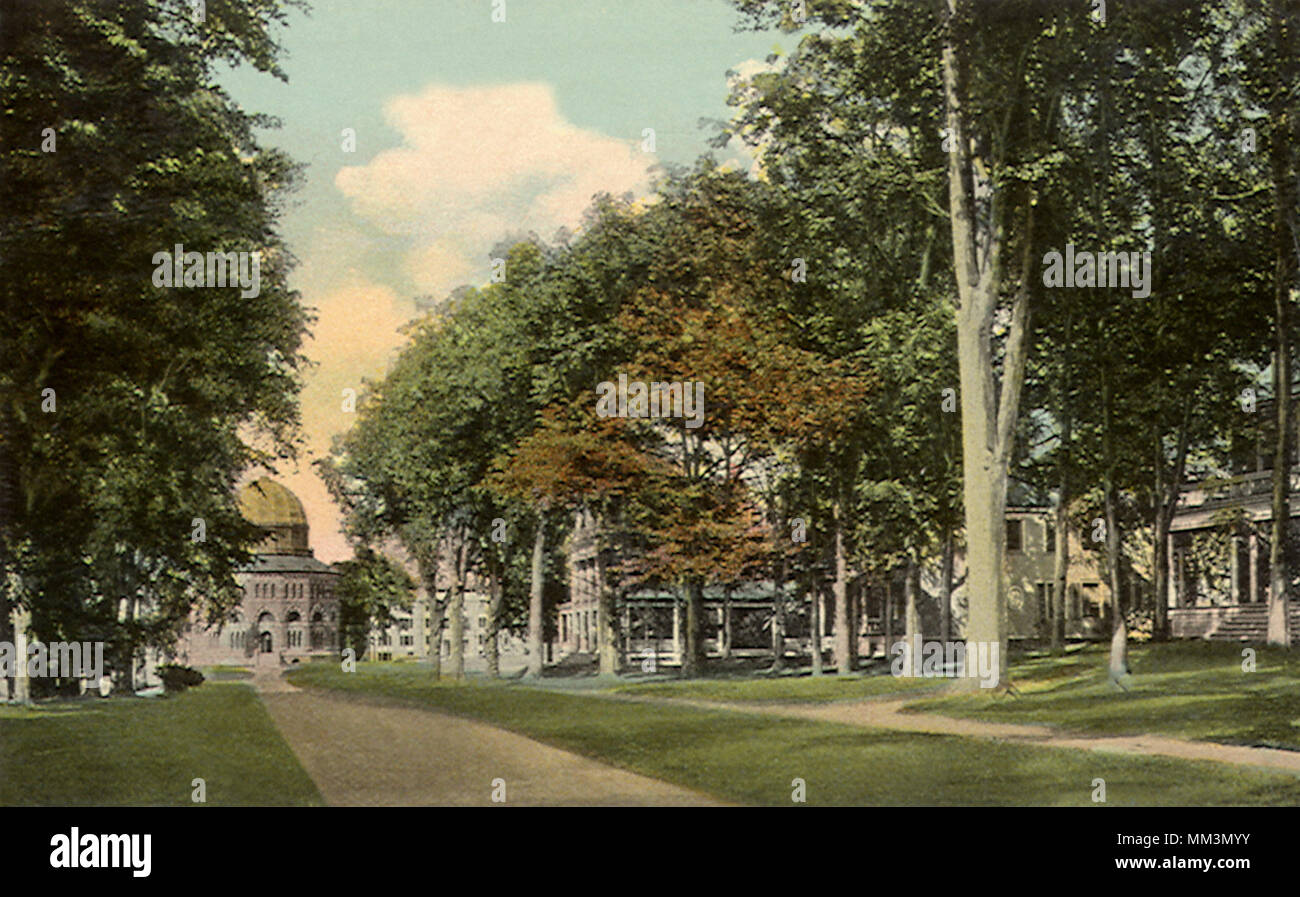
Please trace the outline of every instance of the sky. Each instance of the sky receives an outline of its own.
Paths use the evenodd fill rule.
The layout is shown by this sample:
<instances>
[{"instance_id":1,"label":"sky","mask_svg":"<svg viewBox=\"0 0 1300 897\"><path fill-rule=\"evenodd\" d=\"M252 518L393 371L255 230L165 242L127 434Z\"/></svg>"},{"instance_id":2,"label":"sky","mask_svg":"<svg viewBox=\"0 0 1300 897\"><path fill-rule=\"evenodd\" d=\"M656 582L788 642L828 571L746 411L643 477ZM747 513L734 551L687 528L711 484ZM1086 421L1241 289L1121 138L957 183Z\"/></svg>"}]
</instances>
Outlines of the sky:
<instances>
[{"instance_id":1,"label":"sky","mask_svg":"<svg viewBox=\"0 0 1300 897\"><path fill-rule=\"evenodd\" d=\"M549 240L561 226L575 229L595 193L645 193L654 164L689 164L706 151L714 129L699 122L729 117L727 70L752 71L770 54L788 49L790 38L774 33L737 32L738 14L726 0L314 0L310 15L293 12L281 38L288 84L245 67L222 74L221 81L245 110L279 117L282 127L261 133L262 141L307 164L304 183L291 197L281 230L299 262L290 282L317 317L304 350L312 362L302 394L304 449L299 461L274 473L303 500L317 557L341 561L352 553L340 530L340 514L311 465L356 418L344 408L344 389L363 393L363 381L380 379L403 343L400 327L422 314L417 298L441 299L457 285L487 281L492 247L505 238L534 232ZM748 166L742 150L723 150L718 160ZM647 152L646 129L653 129L653 152Z\"/></svg>"}]
</instances>

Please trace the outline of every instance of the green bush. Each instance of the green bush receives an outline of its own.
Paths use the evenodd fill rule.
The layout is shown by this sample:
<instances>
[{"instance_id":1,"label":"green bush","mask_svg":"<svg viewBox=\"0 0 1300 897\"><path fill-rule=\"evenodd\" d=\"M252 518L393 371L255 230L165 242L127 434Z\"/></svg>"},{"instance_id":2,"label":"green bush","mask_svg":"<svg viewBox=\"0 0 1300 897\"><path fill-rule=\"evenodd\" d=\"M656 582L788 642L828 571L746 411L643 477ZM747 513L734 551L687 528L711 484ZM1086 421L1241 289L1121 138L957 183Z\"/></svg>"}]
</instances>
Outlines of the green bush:
<instances>
[{"instance_id":1,"label":"green bush","mask_svg":"<svg viewBox=\"0 0 1300 897\"><path fill-rule=\"evenodd\" d=\"M162 680L166 692L171 693L181 692L188 688L202 684L205 680L203 674L197 670L187 666L172 664L158 666L157 671Z\"/></svg>"}]
</instances>

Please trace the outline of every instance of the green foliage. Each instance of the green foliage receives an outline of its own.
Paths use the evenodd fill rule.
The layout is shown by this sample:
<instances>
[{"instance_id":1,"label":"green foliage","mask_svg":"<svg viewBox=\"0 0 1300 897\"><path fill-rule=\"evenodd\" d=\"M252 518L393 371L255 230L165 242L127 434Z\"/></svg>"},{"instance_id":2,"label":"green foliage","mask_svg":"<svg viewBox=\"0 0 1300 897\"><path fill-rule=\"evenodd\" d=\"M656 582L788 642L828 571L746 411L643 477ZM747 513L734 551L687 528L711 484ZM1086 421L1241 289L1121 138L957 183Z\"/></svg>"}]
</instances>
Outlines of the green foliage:
<instances>
[{"instance_id":1,"label":"green foliage","mask_svg":"<svg viewBox=\"0 0 1300 897\"><path fill-rule=\"evenodd\" d=\"M196 687L204 682L205 678L201 672L193 668L177 664L166 664L158 666L157 673L163 682L165 691L169 693L178 693L192 687Z\"/></svg>"},{"instance_id":2,"label":"green foliage","mask_svg":"<svg viewBox=\"0 0 1300 897\"><path fill-rule=\"evenodd\" d=\"M352 559L338 563L336 567L340 573L335 591L340 603L340 645L353 648L358 657L364 656L368 648L369 634L374 627L384 628L393 623L393 610L410 610L416 584L403 567L387 556L369 549L360 549Z\"/></svg>"},{"instance_id":3,"label":"green foliage","mask_svg":"<svg viewBox=\"0 0 1300 897\"><path fill-rule=\"evenodd\" d=\"M215 66L245 62L279 76L272 32L294 2L210 3L202 26L181 0L129 3L9 2L0 11L5 30L0 81L6 109L0 124L0 181L7 185L0 235L6 273L0 287L0 500L0 558L21 587L6 598L32 606L35 630L44 638L105 639L117 653L141 643L168 646L193 607L217 620L240 598L234 578L257 534L237 513L232 488L247 466L292 455L307 314L286 282L293 259L277 234L282 199L298 170L282 153L260 146L253 130L272 123L243 111L215 82ZM180 243L189 251L261 252L260 292L243 298L240 288L161 288L152 282L155 255ZM125 595L139 611L120 624L118 602ZM47 127L58 141L55 152L41 150ZM204 540L193 538L195 519L204 522Z\"/></svg>"}]
</instances>

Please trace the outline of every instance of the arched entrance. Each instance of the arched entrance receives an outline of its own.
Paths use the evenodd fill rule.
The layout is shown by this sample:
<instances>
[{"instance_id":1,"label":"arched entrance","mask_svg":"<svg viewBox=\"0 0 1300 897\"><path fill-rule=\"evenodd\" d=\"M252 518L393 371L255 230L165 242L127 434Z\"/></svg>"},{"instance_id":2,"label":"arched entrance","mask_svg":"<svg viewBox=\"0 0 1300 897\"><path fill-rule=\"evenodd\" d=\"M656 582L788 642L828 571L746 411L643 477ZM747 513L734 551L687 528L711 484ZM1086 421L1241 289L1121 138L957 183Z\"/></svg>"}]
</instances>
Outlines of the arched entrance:
<instances>
[{"instance_id":1,"label":"arched entrance","mask_svg":"<svg viewBox=\"0 0 1300 897\"><path fill-rule=\"evenodd\" d=\"M258 634L257 639L258 652L262 654L270 654L274 648L272 629L275 624L275 618L270 612L264 611L259 616L257 623Z\"/></svg>"}]
</instances>

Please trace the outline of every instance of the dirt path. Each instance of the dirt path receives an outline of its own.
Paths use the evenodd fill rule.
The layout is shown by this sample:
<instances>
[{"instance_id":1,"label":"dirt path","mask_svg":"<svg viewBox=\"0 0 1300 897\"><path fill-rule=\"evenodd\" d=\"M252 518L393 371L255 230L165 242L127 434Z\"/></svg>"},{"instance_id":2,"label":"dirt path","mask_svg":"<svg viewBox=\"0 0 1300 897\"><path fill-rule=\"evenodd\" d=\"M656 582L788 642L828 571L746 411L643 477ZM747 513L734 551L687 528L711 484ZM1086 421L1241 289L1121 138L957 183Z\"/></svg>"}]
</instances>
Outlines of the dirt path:
<instances>
[{"instance_id":1,"label":"dirt path","mask_svg":"<svg viewBox=\"0 0 1300 897\"><path fill-rule=\"evenodd\" d=\"M903 713L902 708L916 699L870 699L822 704L784 704L728 703L666 698L638 697L649 701L682 704L716 710L729 710L810 719L866 727L934 734L946 734L1056 747L1118 753L1163 756L1187 760L1205 760L1286 772L1300 775L1300 752L1258 747L1235 746L1148 734L1132 736L1091 736L1069 733L1048 726L1000 723L922 713Z\"/></svg>"},{"instance_id":2,"label":"dirt path","mask_svg":"<svg viewBox=\"0 0 1300 897\"><path fill-rule=\"evenodd\" d=\"M494 727L431 711L377 703L322 692L300 690L267 682L256 682L264 702L281 733L330 806L403 806L422 805L493 806L494 780L504 779L506 806L568 805L599 806L690 806L721 805L718 801L684 788L611 767Z\"/></svg>"}]
</instances>

